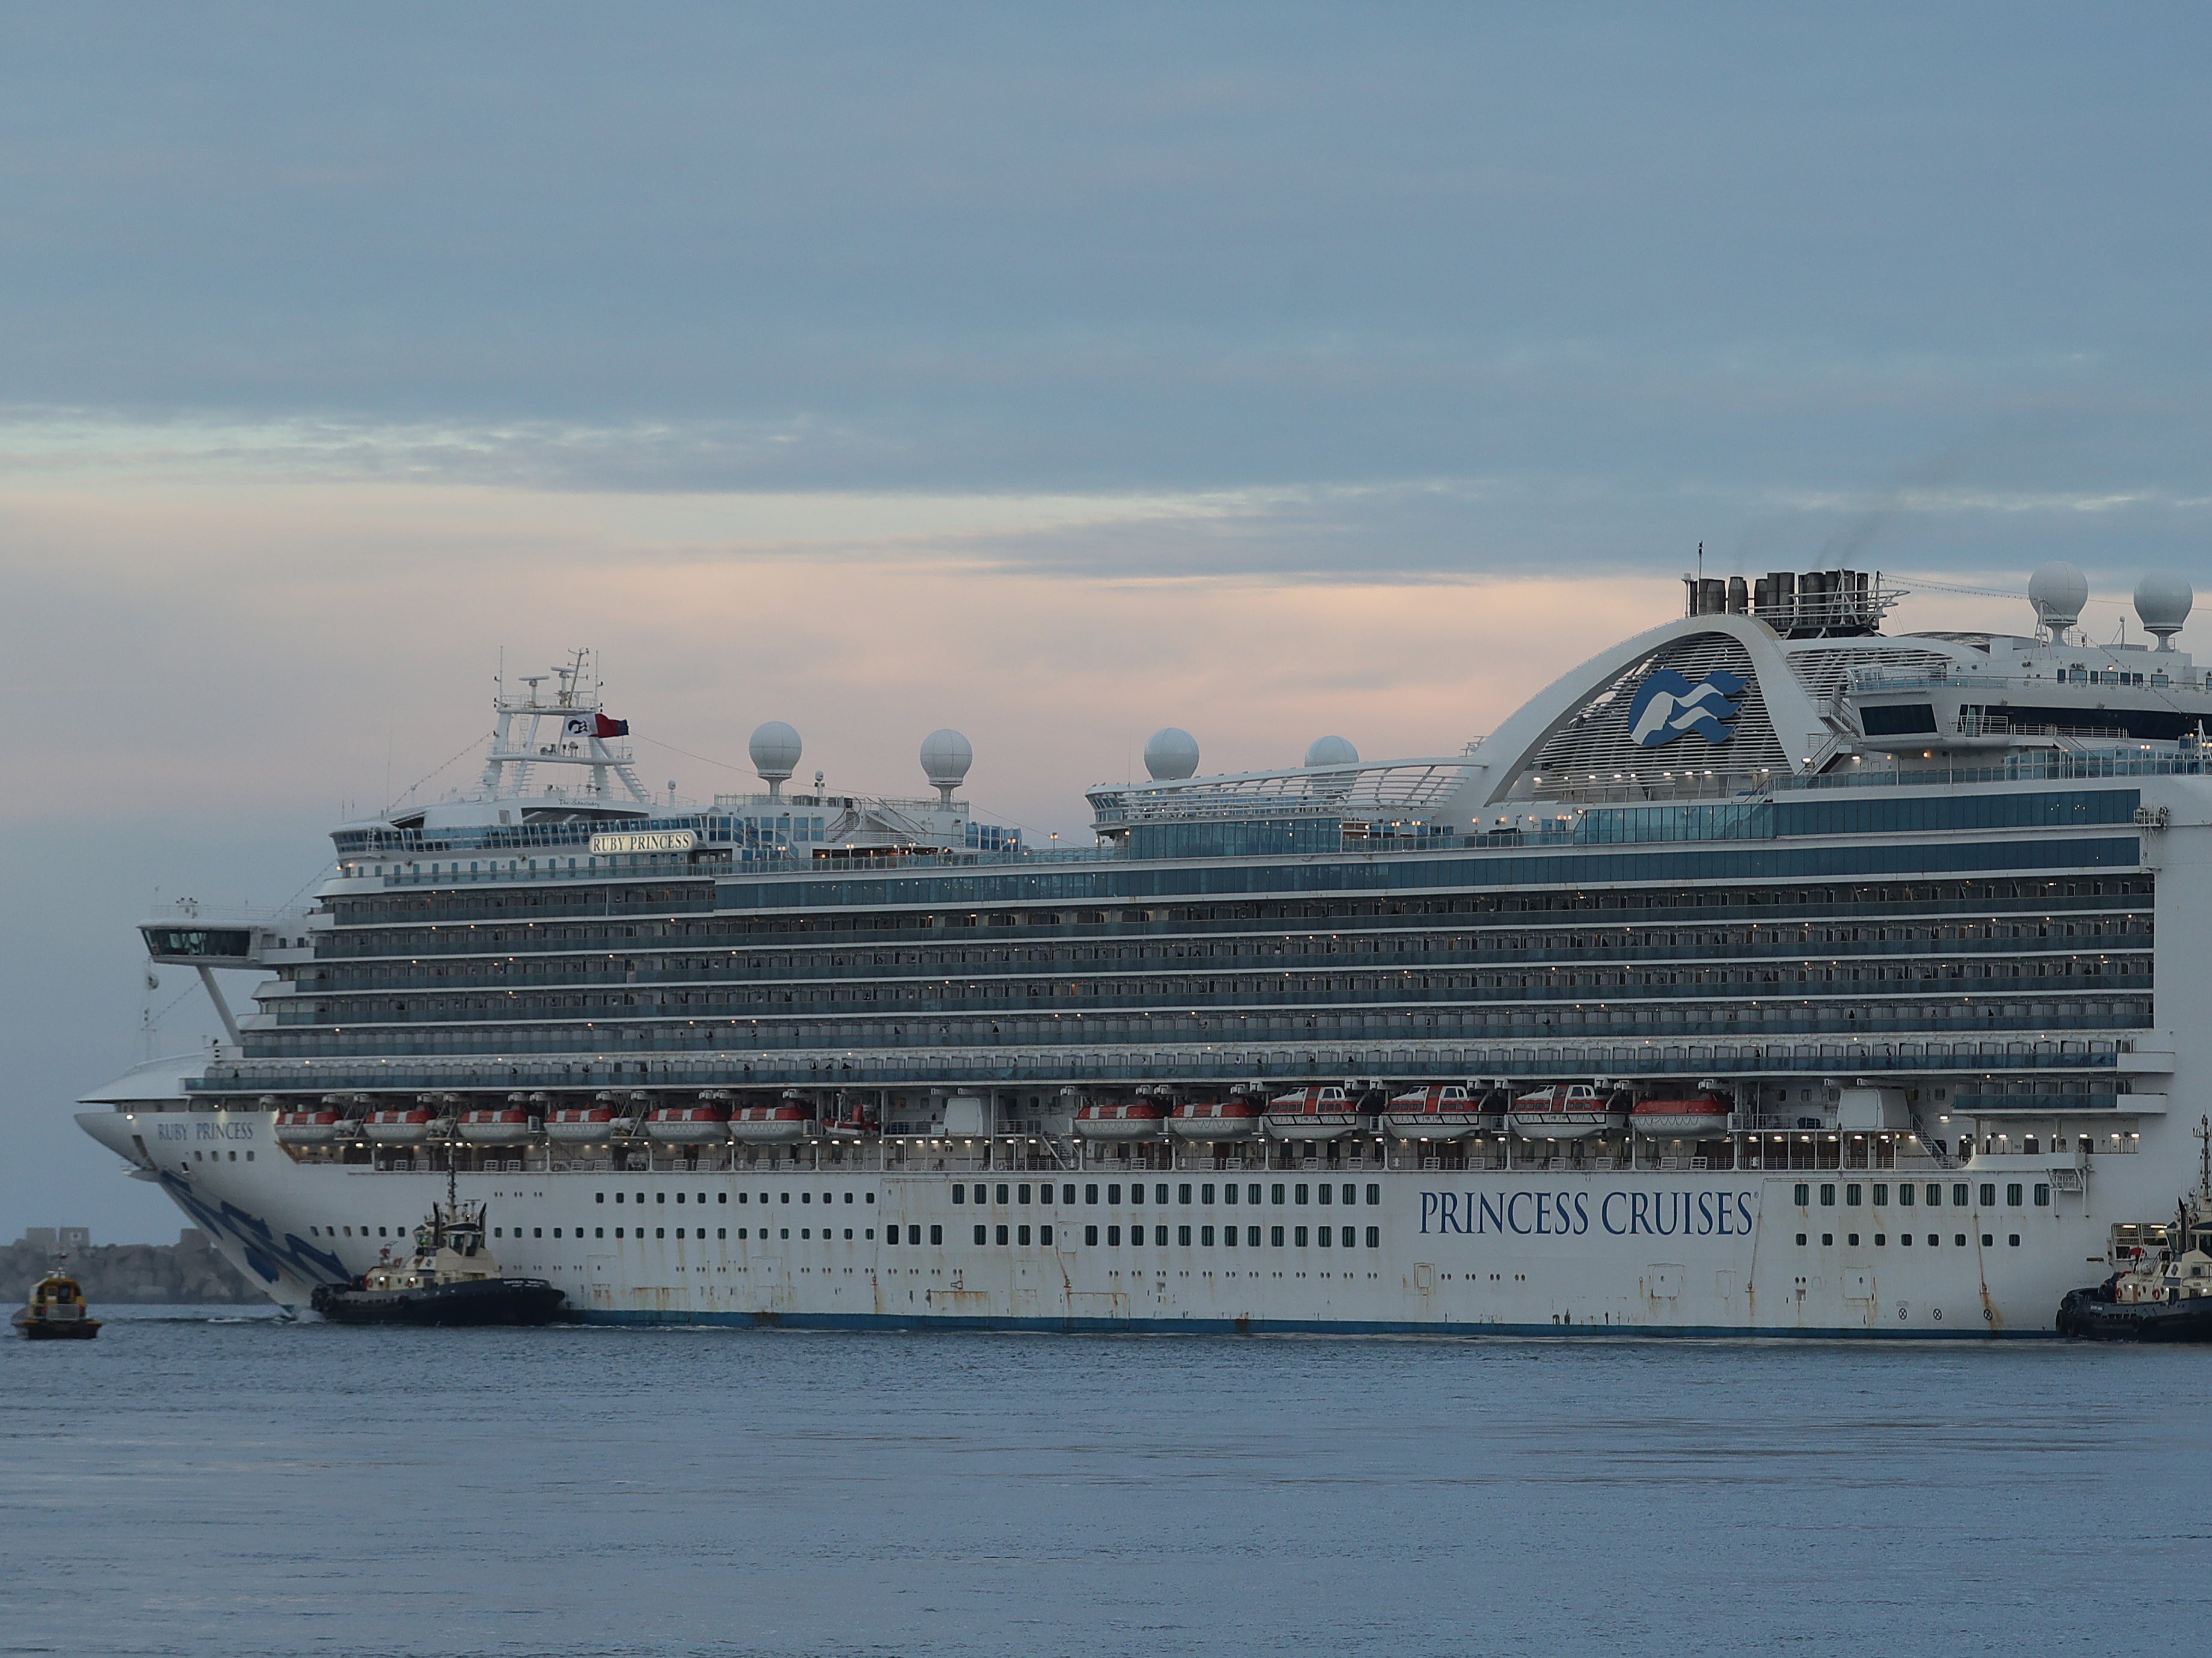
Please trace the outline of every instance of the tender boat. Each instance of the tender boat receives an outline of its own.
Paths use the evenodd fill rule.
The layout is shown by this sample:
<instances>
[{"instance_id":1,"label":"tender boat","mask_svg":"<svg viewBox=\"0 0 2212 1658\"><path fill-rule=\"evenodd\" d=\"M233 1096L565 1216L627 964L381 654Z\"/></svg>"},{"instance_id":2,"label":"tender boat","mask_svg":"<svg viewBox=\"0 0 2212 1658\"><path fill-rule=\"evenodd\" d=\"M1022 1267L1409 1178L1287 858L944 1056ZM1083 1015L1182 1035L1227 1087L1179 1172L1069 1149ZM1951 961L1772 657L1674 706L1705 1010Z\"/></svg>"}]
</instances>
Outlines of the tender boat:
<instances>
[{"instance_id":1,"label":"tender boat","mask_svg":"<svg viewBox=\"0 0 2212 1658\"><path fill-rule=\"evenodd\" d=\"M1170 1133L1178 1138L1195 1142L1212 1143L1250 1140L1262 1133L1264 1108L1261 1102L1243 1094L1234 1093L1218 1101L1185 1101L1174 1105L1166 1123Z\"/></svg>"},{"instance_id":2,"label":"tender boat","mask_svg":"<svg viewBox=\"0 0 2212 1658\"><path fill-rule=\"evenodd\" d=\"M1716 1095L1702 1094L1686 1097L1648 1099L1637 1103L1631 1113L1630 1126L1637 1133L1656 1139L1703 1139L1725 1137L1732 1108L1729 1101Z\"/></svg>"},{"instance_id":3,"label":"tender boat","mask_svg":"<svg viewBox=\"0 0 2212 1658\"><path fill-rule=\"evenodd\" d=\"M1089 1140L1112 1142L1157 1139L1164 1134L1171 1108L1164 1100L1142 1096L1127 1102L1085 1103L1074 1114L1073 1127L1075 1133Z\"/></svg>"},{"instance_id":4,"label":"tender boat","mask_svg":"<svg viewBox=\"0 0 2212 1658\"><path fill-rule=\"evenodd\" d=\"M1514 1132L1524 1139L1561 1141L1576 1140L1625 1128L1631 1116L1625 1098L1583 1084L1557 1086L1516 1096L1508 1116Z\"/></svg>"},{"instance_id":5,"label":"tender boat","mask_svg":"<svg viewBox=\"0 0 2212 1658\"><path fill-rule=\"evenodd\" d=\"M102 1322L91 1317L82 1291L71 1277L55 1270L33 1286L27 1304L14 1314L11 1321L27 1339L89 1339L96 1337Z\"/></svg>"},{"instance_id":6,"label":"tender boat","mask_svg":"<svg viewBox=\"0 0 2212 1658\"><path fill-rule=\"evenodd\" d=\"M502 1276L486 1246L485 1204L453 1201L450 1199L434 1207L428 1220L416 1229L413 1254L404 1261L379 1265L352 1285L321 1285L313 1291L310 1305L326 1318L342 1323L438 1326L544 1325L560 1316L567 1297L544 1279Z\"/></svg>"},{"instance_id":7,"label":"tender boat","mask_svg":"<svg viewBox=\"0 0 2212 1658\"><path fill-rule=\"evenodd\" d=\"M1267 1133L1275 1139L1287 1140L1325 1141L1372 1130L1373 1116L1360 1108L1360 1100L1343 1086L1317 1085L1273 1097L1268 1102L1263 1117Z\"/></svg>"},{"instance_id":8,"label":"tender boat","mask_svg":"<svg viewBox=\"0 0 2212 1658\"><path fill-rule=\"evenodd\" d=\"M1462 1084L1432 1084L1395 1096L1388 1102L1382 1119L1384 1128L1395 1138L1403 1140L1454 1141L1480 1133L1497 1132L1502 1124L1502 1113L1483 1095Z\"/></svg>"},{"instance_id":9,"label":"tender boat","mask_svg":"<svg viewBox=\"0 0 2212 1658\"><path fill-rule=\"evenodd\" d=\"M810 1138L817 1128L814 1109L793 1090L775 1103L740 1105L731 1114L726 1129L730 1139L745 1144L779 1144L796 1142Z\"/></svg>"}]
</instances>

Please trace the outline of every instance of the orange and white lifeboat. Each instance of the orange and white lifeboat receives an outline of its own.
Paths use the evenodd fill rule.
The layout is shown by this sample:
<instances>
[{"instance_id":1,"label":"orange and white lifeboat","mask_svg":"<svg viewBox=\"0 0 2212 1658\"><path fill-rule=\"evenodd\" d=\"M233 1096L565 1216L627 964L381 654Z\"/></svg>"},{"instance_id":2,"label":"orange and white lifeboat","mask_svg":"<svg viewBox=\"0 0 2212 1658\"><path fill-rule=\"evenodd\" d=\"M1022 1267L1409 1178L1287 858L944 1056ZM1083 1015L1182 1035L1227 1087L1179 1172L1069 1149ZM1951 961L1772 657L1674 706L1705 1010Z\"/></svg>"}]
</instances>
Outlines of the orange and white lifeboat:
<instances>
[{"instance_id":1,"label":"orange and white lifeboat","mask_svg":"<svg viewBox=\"0 0 2212 1658\"><path fill-rule=\"evenodd\" d=\"M615 1111L602 1096L601 1101L587 1105L558 1107L549 1113L544 1121L544 1131L549 1140L562 1144L604 1143L617 1133Z\"/></svg>"},{"instance_id":2,"label":"orange and white lifeboat","mask_svg":"<svg viewBox=\"0 0 2212 1658\"><path fill-rule=\"evenodd\" d=\"M817 1128L817 1114L811 1105L796 1090L790 1090L773 1103L741 1104L731 1113L726 1127L727 1137L745 1144L777 1144L795 1142L811 1138Z\"/></svg>"},{"instance_id":3,"label":"orange and white lifeboat","mask_svg":"<svg viewBox=\"0 0 2212 1658\"><path fill-rule=\"evenodd\" d=\"M1373 1117L1359 1109L1359 1101L1345 1086L1313 1086L1271 1098L1262 1116L1268 1135L1284 1140L1325 1141L1372 1130Z\"/></svg>"},{"instance_id":4,"label":"orange and white lifeboat","mask_svg":"<svg viewBox=\"0 0 2212 1658\"><path fill-rule=\"evenodd\" d=\"M353 1096L329 1095L310 1109L280 1111L276 1096L264 1096L263 1108L278 1111L272 1133L279 1144L305 1145L333 1144L353 1138L357 1131L360 1110Z\"/></svg>"},{"instance_id":5,"label":"orange and white lifeboat","mask_svg":"<svg viewBox=\"0 0 2212 1658\"><path fill-rule=\"evenodd\" d=\"M1263 1108L1261 1102L1243 1094L1234 1094L1219 1101L1187 1101L1175 1105L1167 1123L1170 1132L1177 1138L1200 1142L1242 1141L1258 1137L1262 1131Z\"/></svg>"},{"instance_id":6,"label":"orange and white lifeboat","mask_svg":"<svg viewBox=\"0 0 2212 1658\"><path fill-rule=\"evenodd\" d=\"M1431 1084L1392 1096L1381 1119L1391 1136L1402 1140L1455 1141L1480 1133L1496 1132L1503 1121L1495 1108L1486 1113L1484 1096L1461 1084Z\"/></svg>"},{"instance_id":7,"label":"orange and white lifeboat","mask_svg":"<svg viewBox=\"0 0 2212 1658\"><path fill-rule=\"evenodd\" d=\"M1624 1128L1630 1115L1624 1098L1583 1084L1541 1089L1516 1096L1508 1114L1513 1131L1524 1139L1558 1141L1577 1140Z\"/></svg>"},{"instance_id":8,"label":"orange and white lifeboat","mask_svg":"<svg viewBox=\"0 0 2212 1658\"><path fill-rule=\"evenodd\" d=\"M1156 1139L1164 1134L1171 1107L1164 1100L1141 1096L1127 1102L1085 1103L1074 1114L1073 1133L1089 1140L1115 1142Z\"/></svg>"},{"instance_id":9,"label":"orange and white lifeboat","mask_svg":"<svg viewBox=\"0 0 2212 1658\"><path fill-rule=\"evenodd\" d=\"M703 1090L691 1104L664 1106L649 1113L643 1124L646 1134L653 1140L672 1145L720 1144L727 1142L732 1113L729 1095L721 1090Z\"/></svg>"},{"instance_id":10,"label":"orange and white lifeboat","mask_svg":"<svg viewBox=\"0 0 2212 1658\"><path fill-rule=\"evenodd\" d=\"M880 1125L873 1108L859 1102L848 1102L841 1094L833 1106L831 1115L821 1123L822 1133L831 1139L853 1139L874 1137L880 1133Z\"/></svg>"},{"instance_id":11,"label":"orange and white lifeboat","mask_svg":"<svg viewBox=\"0 0 2212 1658\"><path fill-rule=\"evenodd\" d=\"M1731 1108L1728 1100L1710 1093L1685 1097L1647 1099L1635 1105L1629 1123L1635 1132L1650 1138L1693 1140L1719 1138L1727 1134Z\"/></svg>"},{"instance_id":12,"label":"orange and white lifeboat","mask_svg":"<svg viewBox=\"0 0 2212 1658\"><path fill-rule=\"evenodd\" d=\"M371 1143L384 1145L419 1143L432 1138L434 1126L441 1121L428 1105L419 1102L409 1107L376 1110L367 1114L362 1122L362 1133Z\"/></svg>"},{"instance_id":13,"label":"orange and white lifeboat","mask_svg":"<svg viewBox=\"0 0 2212 1658\"><path fill-rule=\"evenodd\" d=\"M524 1145L533 1139L539 1124L532 1117L526 1094L514 1093L499 1107L480 1107L462 1112L455 1127L459 1139L471 1145Z\"/></svg>"}]
</instances>

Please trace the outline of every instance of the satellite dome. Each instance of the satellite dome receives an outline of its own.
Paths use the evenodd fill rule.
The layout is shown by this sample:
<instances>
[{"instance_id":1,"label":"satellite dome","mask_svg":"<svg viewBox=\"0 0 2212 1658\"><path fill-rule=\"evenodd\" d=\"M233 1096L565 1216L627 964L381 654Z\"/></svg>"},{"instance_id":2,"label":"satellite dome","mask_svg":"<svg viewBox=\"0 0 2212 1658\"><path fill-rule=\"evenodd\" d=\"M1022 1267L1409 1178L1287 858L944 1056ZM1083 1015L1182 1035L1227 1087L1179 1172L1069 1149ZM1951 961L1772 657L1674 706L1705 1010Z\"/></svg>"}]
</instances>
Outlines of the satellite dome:
<instances>
[{"instance_id":1,"label":"satellite dome","mask_svg":"<svg viewBox=\"0 0 2212 1658\"><path fill-rule=\"evenodd\" d=\"M949 729L938 729L925 738L920 749L920 761L929 783L939 790L942 798L949 804L952 792L963 782L972 763L973 753L969 741L960 732Z\"/></svg>"},{"instance_id":2,"label":"satellite dome","mask_svg":"<svg viewBox=\"0 0 2212 1658\"><path fill-rule=\"evenodd\" d=\"M780 784L792 776L802 755L802 744L799 732L787 722L770 720L761 725L751 733L748 752L758 775L770 785L771 794L777 793Z\"/></svg>"},{"instance_id":3,"label":"satellite dome","mask_svg":"<svg viewBox=\"0 0 2212 1658\"><path fill-rule=\"evenodd\" d=\"M2051 629L2054 640L2063 637L2064 631L2076 623L2088 597L2088 584L2080 569L2064 562L2051 562L2039 568L2029 580L2028 596L2040 624Z\"/></svg>"},{"instance_id":4,"label":"satellite dome","mask_svg":"<svg viewBox=\"0 0 2212 1658\"><path fill-rule=\"evenodd\" d=\"M2160 650L2171 650L2171 635L2180 630L2193 607L2193 588L2181 575L2167 572L2146 574L2136 584L2133 597L2135 609L2145 629L2158 638Z\"/></svg>"},{"instance_id":5,"label":"satellite dome","mask_svg":"<svg viewBox=\"0 0 2212 1658\"><path fill-rule=\"evenodd\" d=\"M1154 780L1180 780L1194 775L1200 755L1196 739L1188 732L1170 726L1155 732L1148 740L1143 754L1149 776Z\"/></svg>"},{"instance_id":6,"label":"satellite dome","mask_svg":"<svg viewBox=\"0 0 2212 1658\"><path fill-rule=\"evenodd\" d=\"M1306 751L1303 763L1307 768L1356 764L1360 758L1357 749L1350 741L1340 736L1329 735L1316 739Z\"/></svg>"}]
</instances>

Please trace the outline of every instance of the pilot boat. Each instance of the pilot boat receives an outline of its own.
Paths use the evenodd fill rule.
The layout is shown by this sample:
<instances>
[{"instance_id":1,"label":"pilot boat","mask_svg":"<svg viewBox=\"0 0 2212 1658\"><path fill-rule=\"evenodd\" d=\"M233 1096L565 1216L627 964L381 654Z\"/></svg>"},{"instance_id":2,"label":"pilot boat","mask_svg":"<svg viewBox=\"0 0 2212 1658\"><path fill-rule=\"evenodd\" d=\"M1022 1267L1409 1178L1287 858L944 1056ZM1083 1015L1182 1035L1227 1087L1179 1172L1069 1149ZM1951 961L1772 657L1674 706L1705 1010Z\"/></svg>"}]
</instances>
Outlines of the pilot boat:
<instances>
[{"instance_id":1,"label":"pilot boat","mask_svg":"<svg viewBox=\"0 0 2212 1658\"><path fill-rule=\"evenodd\" d=\"M313 1291L310 1305L326 1318L340 1323L433 1326L544 1325L561 1315L566 1296L544 1279L503 1276L486 1246L485 1204L453 1200L449 1180L449 1201L434 1205L429 1218L415 1230L413 1254L403 1261L381 1263L350 1285L321 1285Z\"/></svg>"},{"instance_id":2,"label":"pilot boat","mask_svg":"<svg viewBox=\"0 0 2212 1658\"><path fill-rule=\"evenodd\" d=\"M1368 1130L1372 1127L1371 1116L1359 1108L1359 1100L1343 1086L1317 1085L1273 1097L1268 1102L1264 1118L1268 1135L1278 1139L1324 1141Z\"/></svg>"},{"instance_id":3,"label":"pilot boat","mask_svg":"<svg viewBox=\"0 0 2212 1658\"><path fill-rule=\"evenodd\" d=\"M1382 1116L1383 1126L1393 1137L1403 1140L1451 1141L1498 1129L1503 1119L1498 1109L1485 1110L1486 1098L1462 1084L1432 1084L1395 1096L1389 1101Z\"/></svg>"},{"instance_id":4,"label":"pilot boat","mask_svg":"<svg viewBox=\"0 0 2212 1658\"><path fill-rule=\"evenodd\" d=\"M1631 1115L1623 1098L1586 1084L1558 1085L1516 1096L1508 1116L1514 1132L1526 1139L1577 1140L1626 1127Z\"/></svg>"},{"instance_id":5,"label":"pilot boat","mask_svg":"<svg viewBox=\"0 0 2212 1658\"><path fill-rule=\"evenodd\" d=\"M1686 1097L1648 1099L1637 1103L1631 1113L1630 1126L1638 1133L1657 1139L1698 1139L1720 1138L1727 1135L1731 1108L1729 1101L1711 1093Z\"/></svg>"},{"instance_id":6,"label":"pilot boat","mask_svg":"<svg viewBox=\"0 0 2212 1658\"><path fill-rule=\"evenodd\" d=\"M10 1322L28 1339L88 1339L95 1338L102 1322L92 1317L81 1288L73 1278L58 1271L49 1273L33 1286L27 1304L15 1313Z\"/></svg>"}]
</instances>

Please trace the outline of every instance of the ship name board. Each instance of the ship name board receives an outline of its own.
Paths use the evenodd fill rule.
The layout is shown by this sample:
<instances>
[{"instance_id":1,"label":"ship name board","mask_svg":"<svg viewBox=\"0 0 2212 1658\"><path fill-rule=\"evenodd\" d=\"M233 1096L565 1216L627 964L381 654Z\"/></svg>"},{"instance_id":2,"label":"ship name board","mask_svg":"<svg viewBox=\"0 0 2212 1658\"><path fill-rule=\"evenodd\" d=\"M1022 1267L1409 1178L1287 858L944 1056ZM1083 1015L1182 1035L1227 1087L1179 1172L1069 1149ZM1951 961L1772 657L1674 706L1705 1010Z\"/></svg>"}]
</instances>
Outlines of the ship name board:
<instances>
[{"instance_id":1,"label":"ship name board","mask_svg":"<svg viewBox=\"0 0 2212 1658\"><path fill-rule=\"evenodd\" d=\"M1755 1228L1755 1203L1753 1191L1711 1190L1607 1193L1593 1205L1591 1193L1528 1190L1506 1194L1425 1191L1420 1193L1420 1233L1495 1234L1583 1236L1595 1229L1613 1236L1749 1236Z\"/></svg>"},{"instance_id":2,"label":"ship name board","mask_svg":"<svg viewBox=\"0 0 2212 1658\"><path fill-rule=\"evenodd\" d=\"M592 854L609 854L692 851L698 842L696 833L688 829L673 831L604 833L591 837L588 848Z\"/></svg>"}]
</instances>

